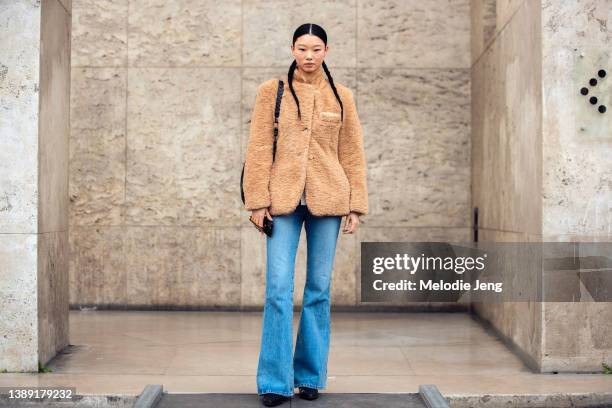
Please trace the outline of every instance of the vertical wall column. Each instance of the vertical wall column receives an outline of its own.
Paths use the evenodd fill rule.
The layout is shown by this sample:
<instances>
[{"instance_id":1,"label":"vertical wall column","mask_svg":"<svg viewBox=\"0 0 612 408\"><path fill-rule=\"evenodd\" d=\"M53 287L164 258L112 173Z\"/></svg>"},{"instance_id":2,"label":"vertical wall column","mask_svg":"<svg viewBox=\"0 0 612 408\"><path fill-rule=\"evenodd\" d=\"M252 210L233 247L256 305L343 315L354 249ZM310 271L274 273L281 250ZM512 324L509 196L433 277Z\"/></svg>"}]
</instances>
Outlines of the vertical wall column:
<instances>
[{"instance_id":1,"label":"vertical wall column","mask_svg":"<svg viewBox=\"0 0 612 408\"><path fill-rule=\"evenodd\" d=\"M542 0L542 63L543 115L542 120L543 166L542 241L587 243L582 245L581 258L588 256L588 243L607 243L612 239L612 140L610 132L612 128L612 77L612 53L611 2L607 0L589 0L583 2ZM559 371L601 372L603 362L609 362L612 357L612 302L595 302L584 300L580 302L543 302L542 315L542 371ZM606 257L603 244L594 255ZM603 70L607 73L600 78L599 70ZM587 96L581 92L584 87L588 90ZM595 96L597 102L589 100ZM607 109L600 112L602 105Z\"/></svg>"},{"instance_id":2,"label":"vertical wall column","mask_svg":"<svg viewBox=\"0 0 612 408\"><path fill-rule=\"evenodd\" d=\"M542 115L541 62L541 1L518 1L472 0L472 204L479 209L479 240L491 242L539 242L541 238L542 210L542 140L541 119ZM474 313L491 324L531 369L539 371L541 362L542 304L538 302L505 302L501 303L473 303Z\"/></svg>"},{"instance_id":3,"label":"vertical wall column","mask_svg":"<svg viewBox=\"0 0 612 408\"><path fill-rule=\"evenodd\" d=\"M3 29L0 40L0 370L15 371L37 371L39 362L44 364L68 343L68 148L69 126L71 0L0 0L0 25Z\"/></svg>"},{"instance_id":4,"label":"vertical wall column","mask_svg":"<svg viewBox=\"0 0 612 408\"><path fill-rule=\"evenodd\" d=\"M610 133L612 118L608 110L600 112L600 105L610 106L611 35L608 22L610 14L609 0L591 0L576 2L557 0L472 0L472 146L473 207L479 207L479 236L482 241L553 242L610 242L612 190L610 181L612 172ZM509 302L494 304L474 304L476 315L490 322L532 369L543 372L599 372L612 354L612 302ZM607 70L606 76L600 78L598 70ZM599 99L597 103L588 101L593 95ZM588 97L580 91L583 87L589 90Z\"/></svg>"}]
</instances>

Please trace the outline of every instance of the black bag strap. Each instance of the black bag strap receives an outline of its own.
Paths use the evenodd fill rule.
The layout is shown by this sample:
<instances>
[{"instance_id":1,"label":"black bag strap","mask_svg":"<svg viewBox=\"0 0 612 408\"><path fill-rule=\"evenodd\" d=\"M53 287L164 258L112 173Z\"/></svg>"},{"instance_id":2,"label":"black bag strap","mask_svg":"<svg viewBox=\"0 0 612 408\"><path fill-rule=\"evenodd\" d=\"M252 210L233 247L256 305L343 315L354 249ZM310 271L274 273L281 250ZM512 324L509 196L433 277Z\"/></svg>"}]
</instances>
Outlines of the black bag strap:
<instances>
[{"instance_id":1,"label":"black bag strap","mask_svg":"<svg viewBox=\"0 0 612 408\"><path fill-rule=\"evenodd\" d=\"M278 135L278 120L280 112L281 100L283 94L284 86L283 81L279 79L276 101L274 119L274 131L273 154L273 160L274 160Z\"/></svg>"}]
</instances>

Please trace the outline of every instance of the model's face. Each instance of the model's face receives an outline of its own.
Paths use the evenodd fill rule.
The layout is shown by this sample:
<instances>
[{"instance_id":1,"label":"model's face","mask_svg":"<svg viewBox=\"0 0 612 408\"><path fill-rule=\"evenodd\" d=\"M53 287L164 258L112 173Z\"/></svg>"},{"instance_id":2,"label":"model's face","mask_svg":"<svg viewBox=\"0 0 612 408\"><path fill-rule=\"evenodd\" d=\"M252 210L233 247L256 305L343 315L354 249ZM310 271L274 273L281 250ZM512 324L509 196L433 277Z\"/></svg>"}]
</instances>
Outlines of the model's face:
<instances>
[{"instance_id":1,"label":"model's face","mask_svg":"<svg viewBox=\"0 0 612 408\"><path fill-rule=\"evenodd\" d=\"M298 67L301 70L307 72L313 72L318 70L327 54L328 48L319 37L309 34L305 34L297 38L295 43L291 48Z\"/></svg>"}]
</instances>

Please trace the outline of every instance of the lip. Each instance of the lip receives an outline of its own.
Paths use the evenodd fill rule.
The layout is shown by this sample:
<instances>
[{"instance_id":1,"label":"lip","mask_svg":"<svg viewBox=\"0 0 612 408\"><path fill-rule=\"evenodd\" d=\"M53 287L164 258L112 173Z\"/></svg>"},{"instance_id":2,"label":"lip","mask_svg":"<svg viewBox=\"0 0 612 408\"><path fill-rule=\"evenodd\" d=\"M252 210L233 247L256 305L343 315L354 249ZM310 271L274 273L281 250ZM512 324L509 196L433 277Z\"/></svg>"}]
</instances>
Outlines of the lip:
<instances>
[{"instance_id":1,"label":"lip","mask_svg":"<svg viewBox=\"0 0 612 408\"><path fill-rule=\"evenodd\" d=\"M307 63L303 65L307 66L312 66L315 64L311 63Z\"/></svg>"}]
</instances>

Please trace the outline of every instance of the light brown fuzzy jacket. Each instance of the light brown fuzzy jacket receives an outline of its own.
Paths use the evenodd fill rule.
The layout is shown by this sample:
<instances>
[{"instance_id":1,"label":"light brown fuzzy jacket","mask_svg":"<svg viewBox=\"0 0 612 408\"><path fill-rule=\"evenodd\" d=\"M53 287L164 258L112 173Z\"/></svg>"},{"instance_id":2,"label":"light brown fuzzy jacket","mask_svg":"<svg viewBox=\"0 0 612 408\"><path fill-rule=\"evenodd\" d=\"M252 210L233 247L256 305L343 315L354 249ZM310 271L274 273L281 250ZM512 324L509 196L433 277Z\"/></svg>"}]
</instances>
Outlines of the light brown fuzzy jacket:
<instances>
[{"instance_id":1,"label":"light brown fuzzy jacket","mask_svg":"<svg viewBox=\"0 0 612 408\"><path fill-rule=\"evenodd\" d=\"M249 139L246 156L243 184L246 211L268 207L271 215L288 214L295 210L305 187L307 208L315 216L346 215L352 211L363 215L368 213L368 196L366 180L366 160L364 151L363 134L352 91L343 84L333 81L343 104L343 120L341 120L341 108L321 66L314 77L309 80L304 79L299 68L294 71L293 86L300 103L301 121L298 117L297 106L288 85L287 75L283 76L284 88L280 109L278 138L274 162L272 155L275 101L278 87L278 78L270 79L260 84L251 116Z\"/></svg>"}]
</instances>

